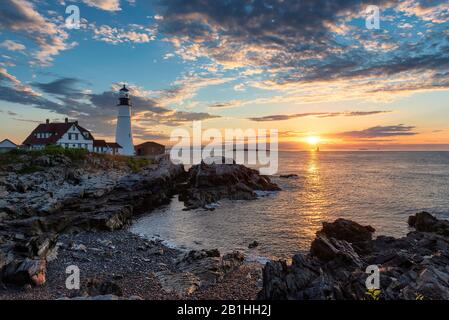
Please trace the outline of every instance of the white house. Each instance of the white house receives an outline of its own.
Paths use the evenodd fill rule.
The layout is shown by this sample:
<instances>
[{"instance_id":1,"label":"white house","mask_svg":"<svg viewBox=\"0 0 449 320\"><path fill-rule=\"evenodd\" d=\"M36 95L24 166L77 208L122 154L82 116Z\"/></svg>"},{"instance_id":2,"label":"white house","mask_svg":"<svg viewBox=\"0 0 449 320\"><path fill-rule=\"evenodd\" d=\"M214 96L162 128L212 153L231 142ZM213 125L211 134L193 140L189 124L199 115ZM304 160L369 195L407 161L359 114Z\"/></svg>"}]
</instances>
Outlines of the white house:
<instances>
[{"instance_id":1,"label":"white house","mask_svg":"<svg viewBox=\"0 0 449 320\"><path fill-rule=\"evenodd\" d=\"M8 139L6 139L0 142L0 153L9 152L7 151L13 150L18 148L18 146L10 140Z\"/></svg>"},{"instance_id":2,"label":"white house","mask_svg":"<svg viewBox=\"0 0 449 320\"><path fill-rule=\"evenodd\" d=\"M68 118L66 118L64 123L52 123L47 119L45 124L40 124L28 137L23 143L24 146L31 150L42 150L48 145L54 144L62 146L66 148L83 148L93 152L93 143L94 139L90 132L80 126L77 121L73 122L69 122Z\"/></svg>"},{"instance_id":3,"label":"white house","mask_svg":"<svg viewBox=\"0 0 449 320\"><path fill-rule=\"evenodd\" d=\"M46 124L40 124L28 137L22 144L29 150L42 150L48 145L59 145L65 148L78 149L85 149L91 152L95 152L113 154L120 154L121 146L114 143L107 143L107 149L100 151L98 142L89 131L79 125L78 121L70 122L67 117L64 123L52 123L47 119Z\"/></svg>"}]
</instances>

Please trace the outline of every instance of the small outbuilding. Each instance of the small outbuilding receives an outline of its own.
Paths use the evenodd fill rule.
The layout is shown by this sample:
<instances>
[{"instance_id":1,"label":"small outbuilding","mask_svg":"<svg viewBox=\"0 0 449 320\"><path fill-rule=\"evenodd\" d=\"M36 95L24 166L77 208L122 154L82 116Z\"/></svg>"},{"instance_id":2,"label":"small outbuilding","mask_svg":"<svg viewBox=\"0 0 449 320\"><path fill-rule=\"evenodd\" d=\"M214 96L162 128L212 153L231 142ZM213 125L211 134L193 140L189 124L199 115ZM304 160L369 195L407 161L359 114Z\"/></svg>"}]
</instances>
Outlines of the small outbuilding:
<instances>
[{"instance_id":1,"label":"small outbuilding","mask_svg":"<svg viewBox=\"0 0 449 320\"><path fill-rule=\"evenodd\" d=\"M0 153L4 153L18 148L18 144L17 146L15 143L8 139L4 139L4 140L0 142Z\"/></svg>"},{"instance_id":2,"label":"small outbuilding","mask_svg":"<svg viewBox=\"0 0 449 320\"><path fill-rule=\"evenodd\" d=\"M139 145L135 146L136 155L138 156L149 157L154 157L162 155L164 155L166 150L165 146L157 143L155 142L146 142Z\"/></svg>"}]
</instances>

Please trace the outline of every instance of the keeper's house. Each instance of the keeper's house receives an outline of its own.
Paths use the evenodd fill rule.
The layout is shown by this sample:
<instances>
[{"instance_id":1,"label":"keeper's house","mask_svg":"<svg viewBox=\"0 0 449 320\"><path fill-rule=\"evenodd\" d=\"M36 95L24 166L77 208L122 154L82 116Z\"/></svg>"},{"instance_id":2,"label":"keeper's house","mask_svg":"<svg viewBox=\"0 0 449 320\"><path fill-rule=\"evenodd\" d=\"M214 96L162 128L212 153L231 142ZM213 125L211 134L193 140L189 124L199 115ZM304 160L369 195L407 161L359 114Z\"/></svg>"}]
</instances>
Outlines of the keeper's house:
<instances>
[{"instance_id":1,"label":"keeper's house","mask_svg":"<svg viewBox=\"0 0 449 320\"><path fill-rule=\"evenodd\" d=\"M23 143L24 147L29 150L42 150L48 145L59 145L65 148L78 149L85 149L90 152L94 152L108 154L119 154L122 149L121 146L115 143L108 143L102 140L95 140L91 132L79 125L78 121L70 122L67 117L63 123L53 123L47 119L45 124L39 124Z\"/></svg>"},{"instance_id":2,"label":"keeper's house","mask_svg":"<svg viewBox=\"0 0 449 320\"><path fill-rule=\"evenodd\" d=\"M0 153L4 153L18 148L18 146L10 140L8 139L6 139L0 142Z\"/></svg>"}]
</instances>

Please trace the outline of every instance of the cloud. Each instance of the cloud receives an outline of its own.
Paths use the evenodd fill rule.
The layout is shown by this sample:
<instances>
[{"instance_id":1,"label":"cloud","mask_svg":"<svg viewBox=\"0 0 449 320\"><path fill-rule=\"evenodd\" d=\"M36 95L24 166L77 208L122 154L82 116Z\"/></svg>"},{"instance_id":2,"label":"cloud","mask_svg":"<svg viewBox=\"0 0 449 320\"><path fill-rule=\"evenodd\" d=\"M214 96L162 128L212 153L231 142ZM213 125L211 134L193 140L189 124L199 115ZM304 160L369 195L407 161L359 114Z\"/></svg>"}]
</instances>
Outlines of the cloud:
<instances>
[{"instance_id":1,"label":"cloud","mask_svg":"<svg viewBox=\"0 0 449 320\"><path fill-rule=\"evenodd\" d=\"M4 40L0 45L0 47L4 48L10 51L22 51L26 49L26 47L22 44L18 42L11 40Z\"/></svg>"},{"instance_id":2,"label":"cloud","mask_svg":"<svg viewBox=\"0 0 449 320\"><path fill-rule=\"evenodd\" d=\"M297 87L316 84L317 100L326 101L352 98L383 97L400 93L407 94L418 91L449 88L448 80L437 75L449 71L449 48L447 31L449 19L449 6L446 1L403 1L373 0L368 4L381 6L382 12L391 12L393 28L385 28L376 33L365 28L358 19L363 19L366 3L354 0L330 2L326 0L308 1L286 0L281 1L269 0L239 1L165 0L158 10L163 19L159 21L159 32L166 35L166 39L172 43L176 54L185 60L192 61L206 58L216 65L217 70L226 69L235 71L241 78L250 70L262 70L252 85L265 90L279 90L286 99L302 101ZM423 27L425 32L421 36L405 35L401 32L416 32L411 29L404 30L400 28L414 25L422 29L425 22L430 20L439 25ZM332 91L325 95L320 93L324 91ZM401 23L406 18L408 24Z\"/></svg>"},{"instance_id":3,"label":"cloud","mask_svg":"<svg viewBox=\"0 0 449 320\"><path fill-rule=\"evenodd\" d=\"M82 0L83 2L89 6L98 8L103 10L110 11L119 11L121 10L120 5L120 0Z\"/></svg>"},{"instance_id":4,"label":"cloud","mask_svg":"<svg viewBox=\"0 0 449 320\"><path fill-rule=\"evenodd\" d=\"M210 105L209 104L209 108L216 109L224 109L237 107L243 104L244 102L240 100L231 100L233 101L221 102L217 102Z\"/></svg>"},{"instance_id":5,"label":"cloud","mask_svg":"<svg viewBox=\"0 0 449 320\"><path fill-rule=\"evenodd\" d=\"M33 83L32 85L47 95L47 97L38 94L30 87L25 86L5 69L0 68L0 100L17 103L51 111L64 116L78 119L87 128L98 134L106 136L113 136L115 132L115 121L117 116L118 90L121 85L117 83L112 84L111 90L98 93L94 93L81 89L85 82L75 78L60 78L47 83ZM175 126L184 125L196 120L205 120L219 118L218 116L202 112L188 112L171 109L166 104L166 96L162 90L155 93L131 84L130 89L132 99L134 119L138 136L143 139L158 136L162 138L164 133L153 130L156 126ZM152 124L152 131L147 128L148 124ZM171 96L172 89L167 90Z\"/></svg>"},{"instance_id":6,"label":"cloud","mask_svg":"<svg viewBox=\"0 0 449 320\"><path fill-rule=\"evenodd\" d=\"M76 45L75 43L67 43L68 35L62 26L56 24L56 22L48 20L37 11L31 2L24 0L2 0L0 3L0 29L8 30L16 34L20 34L30 39L37 45L39 49L33 53L34 64L47 65L51 64L53 58L61 52L70 48Z\"/></svg>"},{"instance_id":7,"label":"cloud","mask_svg":"<svg viewBox=\"0 0 449 320\"><path fill-rule=\"evenodd\" d=\"M368 139L388 137L403 136L408 136L417 135L418 133L414 131L415 127L413 126L407 126L400 124L401 125L387 126L378 126L359 131L351 131L338 133L332 136L340 138L361 139Z\"/></svg>"},{"instance_id":8,"label":"cloud","mask_svg":"<svg viewBox=\"0 0 449 320\"><path fill-rule=\"evenodd\" d=\"M249 118L249 120L260 122L281 121L307 117L327 118L336 117L350 117L367 116L388 113L392 111L349 111L347 112L322 112L302 113L287 115L272 115L268 116L256 117Z\"/></svg>"},{"instance_id":9,"label":"cloud","mask_svg":"<svg viewBox=\"0 0 449 320\"><path fill-rule=\"evenodd\" d=\"M156 30L153 28L145 27L138 25L130 25L127 29L123 28L114 27L107 25L96 26L94 23L89 25L89 27L93 32L93 38L100 41L107 42L112 44L127 43L147 43L151 41L155 40Z\"/></svg>"},{"instance_id":10,"label":"cloud","mask_svg":"<svg viewBox=\"0 0 449 320\"><path fill-rule=\"evenodd\" d=\"M48 83L33 83L32 85L38 88L46 93L70 97L83 96L77 85L82 82L78 79L74 78L61 78Z\"/></svg>"}]
</instances>

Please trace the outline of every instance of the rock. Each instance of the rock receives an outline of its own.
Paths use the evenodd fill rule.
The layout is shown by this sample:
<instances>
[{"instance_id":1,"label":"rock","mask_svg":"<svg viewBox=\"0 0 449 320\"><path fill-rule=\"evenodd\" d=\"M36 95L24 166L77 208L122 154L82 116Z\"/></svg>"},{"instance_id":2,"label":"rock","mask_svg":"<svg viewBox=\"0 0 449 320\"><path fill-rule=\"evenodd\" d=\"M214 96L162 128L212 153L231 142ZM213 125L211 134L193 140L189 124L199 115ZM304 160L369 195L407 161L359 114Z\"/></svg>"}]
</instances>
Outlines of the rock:
<instances>
[{"instance_id":1,"label":"rock","mask_svg":"<svg viewBox=\"0 0 449 320\"><path fill-rule=\"evenodd\" d=\"M276 191L281 190L276 184L272 183L268 177L260 175L258 171L246 167L242 165L232 164L207 164L203 162L199 165L193 166L189 171L188 184L180 192L179 199L185 203L186 209L206 208L214 208L209 205L225 198L235 200L252 200L257 198L255 191Z\"/></svg>"},{"instance_id":2,"label":"rock","mask_svg":"<svg viewBox=\"0 0 449 320\"><path fill-rule=\"evenodd\" d=\"M242 265L244 261L244 257L242 253L236 251L222 256L217 249L209 250L191 251L180 256L176 263L176 272L167 269L154 273L160 282L163 288L167 292L175 292L181 296L193 294L198 288L207 287L221 281L225 275L234 270Z\"/></svg>"},{"instance_id":3,"label":"rock","mask_svg":"<svg viewBox=\"0 0 449 320\"><path fill-rule=\"evenodd\" d=\"M118 285L114 282L109 281L105 281L98 279L89 279L86 286L87 286L87 292L89 296L100 296L109 295L122 296L123 292L119 285Z\"/></svg>"},{"instance_id":4,"label":"rock","mask_svg":"<svg viewBox=\"0 0 449 320\"><path fill-rule=\"evenodd\" d=\"M287 179L293 178L297 178L299 176L296 174L288 174L284 175L280 175L280 178Z\"/></svg>"},{"instance_id":5,"label":"rock","mask_svg":"<svg viewBox=\"0 0 449 320\"><path fill-rule=\"evenodd\" d=\"M338 219L332 223L328 223L324 222L323 227L320 233L325 235L330 238L334 238L338 240L344 240L350 243L354 243L372 240L372 235L376 230L370 226L362 226L355 222L348 220L342 219Z\"/></svg>"},{"instance_id":6,"label":"rock","mask_svg":"<svg viewBox=\"0 0 449 320\"><path fill-rule=\"evenodd\" d=\"M249 250L250 249L253 249L259 246L259 243L256 241L254 241L248 245Z\"/></svg>"},{"instance_id":7,"label":"rock","mask_svg":"<svg viewBox=\"0 0 449 320\"><path fill-rule=\"evenodd\" d=\"M71 246L71 250L78 251L87 252L87 247L83 244L74 244Z\"/></svg>"},{"instance_id":8,"label":"rock","mask_svg":"<svg viewBox=\"0 0 449 320\"><path fill-rule=\"evenodd\" d=\"M11 263L4 268L2 274L2 281L6 283L10 283L19 286L23 286L29 284L36 286L40 286L45 284L46 278L45 279L46 265L45 260L36 260L26 259L20 262L15 262Z\"/></svg>"},{"instance_id":9,"label":"rock","mask_svg":"<svg viewBox=\"0 0 449 320\"><path fill-rule=\"evenodd\" d=\"M410 216L408 222L410 226L415 228L417 231L426 232L431 232L446 236L449 236L449 221L442 221L437 219L430 214L426 212L417 213L415 216Z\"/></svg>"},{"instance_id":10,"label":"rock","mask_svg":"<svg viewBox=\"0 0 449 320\"><path fill-rule=\"evenodd\" d=\"M373 228L363 226L351 221L339 219L332 223L324 223L316 238L312 243L309 254L297 254L293 258L290 266L284 261L272 261L267 263L263 270L263 285L258 299L318 299L322 300L335 299L365 300L371 298L367 293L365 282L368 276L365 272L367 265L377 265L380 270L380 299L394 300L403 299L409 300L426 299L445 300L449 298L449 238L446 234L447 221L439 220L426 213L419 213L409 219L410 225L415 226L417 231L409 233L406 237L398 239L382 236L372 240Z\"/></svg>"},{"instance_id":11,"label":"rock","mask_svg":"<svg viewBox=\"0 0 449 320\"><path fill-rule=\"evenodd\" d=\"M9 215L5 212L0 212L0 223L5 220L9 218Z\"/></svg>"},{"instance_id":12,"label":"rock","mask_svg":"<svg viewBox=\"0 0 449 320\"><path fill-rule=\"evenodd\" d=\"M363 264L360 258L351 245L346 241L342 240L338 240L334 238L328 238L324 236L317 236L317 238L312 242L310 250L310 254L316 257L321 260L326 261L330 261L340 259L343 264L352 264L360 268Z\"/></svg>"}]
</instances>

